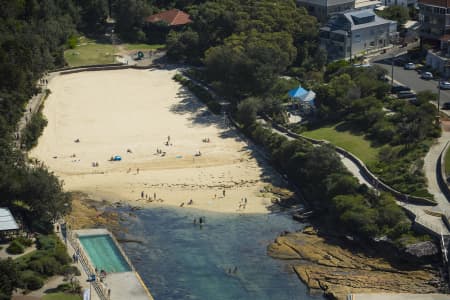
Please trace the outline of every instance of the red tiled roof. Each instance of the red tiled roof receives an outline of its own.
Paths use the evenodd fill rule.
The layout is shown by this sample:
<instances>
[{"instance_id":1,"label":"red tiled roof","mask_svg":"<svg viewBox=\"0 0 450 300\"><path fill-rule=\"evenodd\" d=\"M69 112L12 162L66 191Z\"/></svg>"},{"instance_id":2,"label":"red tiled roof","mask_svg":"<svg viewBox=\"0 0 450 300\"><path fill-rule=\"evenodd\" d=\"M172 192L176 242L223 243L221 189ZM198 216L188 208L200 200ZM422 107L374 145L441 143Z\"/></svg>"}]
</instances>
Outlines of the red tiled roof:
<instances>
[{"instance_id":1,"label":"red tiled roof","mask_svg":"<svg viewBox=\"0 0 450 300\"><path fill-rule=\"evenodd\" d=\"M157 14L152 15L146 18L146 21L150 23L163 22L167 23L170 26L184 25L192 22L191 18L190 20L190 15L184 12L177 9L172 9L167 11L161 12Z\"/></svg>"}]
</instances>

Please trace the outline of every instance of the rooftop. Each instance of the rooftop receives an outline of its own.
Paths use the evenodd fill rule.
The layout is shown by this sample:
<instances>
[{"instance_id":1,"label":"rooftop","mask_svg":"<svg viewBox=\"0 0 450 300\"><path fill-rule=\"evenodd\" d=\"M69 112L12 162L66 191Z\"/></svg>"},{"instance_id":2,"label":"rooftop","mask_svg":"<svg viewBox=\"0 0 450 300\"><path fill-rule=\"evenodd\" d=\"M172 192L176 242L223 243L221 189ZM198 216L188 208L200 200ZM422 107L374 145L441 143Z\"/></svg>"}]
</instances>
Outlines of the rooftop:
<instances>
[{"instance_id":1,"label":"rooftop","mask_svg":"<svg viewBox=\"0 0 450 300\"><path fill-rule=\"evenodd\" d=\"M190 15L184 12L177 9L173 9L166 11L155 14L150 16L146 18L146 22L152 23L163 22L167 23L169 26L173 26L184 25L192 22L191 18L190 20Z\"/></svg>"},{"instance_id":2,"label":"rooftop","mask_svg":"<svg viewBox=\"0 0 450 300\"><path fill-rule=\"evenodd\" d=\"M373 9L365 9L363 10L351 11L341 14L350 22L352 30L370 27L378 25L388 24L395 23L395 21L387 20L380 17L373 12Z\"/></svg>"},{"instance_id":3,"label":"rooftop","mask_svg":"<svg viewBox=\"0 0 450 300\"><path fill-rule=\"evenodd\" d=\"M0 231L15 230L19 229L19 227L11 213L9 209L7 208L0 208Z\"/></svg>"}]
</instances>

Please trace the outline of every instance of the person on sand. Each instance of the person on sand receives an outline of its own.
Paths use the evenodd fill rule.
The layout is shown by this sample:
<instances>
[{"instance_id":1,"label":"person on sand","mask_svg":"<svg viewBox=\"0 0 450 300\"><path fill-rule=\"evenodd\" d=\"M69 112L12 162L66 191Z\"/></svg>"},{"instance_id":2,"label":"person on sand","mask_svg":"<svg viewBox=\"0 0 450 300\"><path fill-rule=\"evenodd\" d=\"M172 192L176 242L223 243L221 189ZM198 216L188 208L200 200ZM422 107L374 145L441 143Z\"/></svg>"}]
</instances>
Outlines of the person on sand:
<instances>
[{"instance_id":1,"label":"person on sand","mask_svg":"<svg viewBox=\"0 0 450 300\"><path fill-rule=\"evenodd\" d=\"M184 202L183 201L180 205L180 207L183 207L184 206Z\"/></svg>"},{"instance_id":2,"label":"person on sand","mask_svg":"<svg viewBox=\"0 0 450 300\"><path fill-rule=\"evenodd\" d=\"M141 194L141 199L144 198L144 191L142 191Z\"/></svg>"},{"instance_id":3,"label":"person on sand","mask_svg":"<svg viewBox=\"0 0 450 300\"><path fill-rule=\"evenodd\" d=\"M137 174L139 174L139 168L137 168Z\"/></svg>"},{"instance_id":4,"label":"person on sand","mask_svg":"<svg viewBox=\"0 0 450 300\"><path fill-rule=\"evenodd\" d=\"M223 197L225 197L226 193L224 188L223 193Z\"/></svg>"}]
</instances>

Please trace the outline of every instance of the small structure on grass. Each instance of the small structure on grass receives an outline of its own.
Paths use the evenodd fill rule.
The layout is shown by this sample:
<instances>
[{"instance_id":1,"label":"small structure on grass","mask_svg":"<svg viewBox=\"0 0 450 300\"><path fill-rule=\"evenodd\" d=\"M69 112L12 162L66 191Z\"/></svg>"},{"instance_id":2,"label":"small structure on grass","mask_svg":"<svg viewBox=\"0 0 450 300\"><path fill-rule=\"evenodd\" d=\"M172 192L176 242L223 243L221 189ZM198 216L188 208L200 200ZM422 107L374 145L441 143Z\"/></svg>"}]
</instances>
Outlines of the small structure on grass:
<instances>
[{"instance_id":1,"label":"small structure on grass","mask_svg":"<svg viewBox=\"0 0 450 300\"><path fill-rule=\"evenodd\" d=\"M170 30L178 30L182 29L186 25L192 23L192 21L189 14L177 9L173 9L165 11L147 17L145 20L146 26L145 30L148 40L152 43L165 43L166 38Z\"/></svg>"},{"instance_id":2,"label":"small structure on grass","mask_svg":"<svg viewBox=\"0 0 450 300\"><path fill-rule=\"evenodd\" d=\"M315 104L314 101L316 97L316 93L312 91L304 89L304 88L300 86L296 88L289 91L288 94L294 105L294 107L298 107L300 111L300 112L308 114L314 112L315 108Z\"/></svg>"},{"instance_id":3,"label":"small structure on grass","mask_svg":"<svg viewBox=\"0 0 450 300\"><path fill-rule=\"evenodd\" d=\"M8 238L17 234L19 230L19 227L17 223L12 214L8 208L0 208L0 238Z\"/></svg>"}]
</instances>

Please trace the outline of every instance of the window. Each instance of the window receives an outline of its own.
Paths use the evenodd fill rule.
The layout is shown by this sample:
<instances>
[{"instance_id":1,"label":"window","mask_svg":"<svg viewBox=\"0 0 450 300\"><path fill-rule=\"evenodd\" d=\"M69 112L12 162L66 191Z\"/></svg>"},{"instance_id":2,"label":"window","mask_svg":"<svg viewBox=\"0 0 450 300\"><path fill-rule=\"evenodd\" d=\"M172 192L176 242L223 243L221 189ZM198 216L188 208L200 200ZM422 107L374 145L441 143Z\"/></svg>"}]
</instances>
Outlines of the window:
<instances>
[{"instance_id":1,"label":"window","mask_svg":"<svg viewBox=\"0 0 450 300\"><path fill-rule=\"evenodd\" d=\"M373 42L370 42L370 46L373 46L371 47L375 46L375 42L371 41Z\"/></svg>"}]
</instances>

